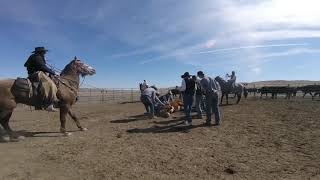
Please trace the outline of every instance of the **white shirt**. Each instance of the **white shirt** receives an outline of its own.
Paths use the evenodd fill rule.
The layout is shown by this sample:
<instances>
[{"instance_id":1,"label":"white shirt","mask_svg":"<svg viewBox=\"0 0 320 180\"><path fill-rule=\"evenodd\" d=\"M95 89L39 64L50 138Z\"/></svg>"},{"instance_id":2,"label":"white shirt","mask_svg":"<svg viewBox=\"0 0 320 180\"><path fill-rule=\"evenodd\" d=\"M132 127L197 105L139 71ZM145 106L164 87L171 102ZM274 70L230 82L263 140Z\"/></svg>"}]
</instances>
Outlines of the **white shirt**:
<instances>
[{"instance_id":1,"label":"white shirt","mask_svg":"<svg viewBox=\"0 0 320 180\"><path fill-rule=\"evenodd\" d=\"M180 87L178 87L179 91L181 91L181 92L186 90L186 84L185 79L182 79L182 82Z\"/></svg>"}]
</instances>

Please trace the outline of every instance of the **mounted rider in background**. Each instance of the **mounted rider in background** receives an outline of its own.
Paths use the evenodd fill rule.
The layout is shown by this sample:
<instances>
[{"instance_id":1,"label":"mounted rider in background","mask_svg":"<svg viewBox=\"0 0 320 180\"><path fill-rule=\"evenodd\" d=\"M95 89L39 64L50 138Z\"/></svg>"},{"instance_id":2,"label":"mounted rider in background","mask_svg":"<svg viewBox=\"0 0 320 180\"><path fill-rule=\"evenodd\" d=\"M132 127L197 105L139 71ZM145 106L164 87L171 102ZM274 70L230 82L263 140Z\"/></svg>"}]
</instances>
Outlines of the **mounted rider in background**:
<instances>
[{"instance_id":1,"label":"mounted rider in background","mask_svg":"<svg viewBox=\"0 0 320 180\"><path fill-rule=\"evenodd\" d=\"M230 83L233 90L235 87L236 79L235 70L234 72L233 70L231 75L227 75L230 79L228 81L229 85Z\"/></svg>"},{"instance_id":2,"label":"mounted rider in background","mask_svg":"<svg viewBox=\"0 0 320 180\"><path fill-rule=\"evenodd\" d=\"M53 106L58 100L57 95L56 97L57 92L57 88L55 84L49 77L58 76L55 72L46 65L45 55L48 50L43 47L36 47L34 51L32 53L24 65L24 67L26 67L28 72L29 78L32 82L38 82L42 85L39 88L42 100L41 105L38 106L40 106L45 105L43 106L48 106L47 109L49 111L57 111Z\"/></svg>"}]
</instances>

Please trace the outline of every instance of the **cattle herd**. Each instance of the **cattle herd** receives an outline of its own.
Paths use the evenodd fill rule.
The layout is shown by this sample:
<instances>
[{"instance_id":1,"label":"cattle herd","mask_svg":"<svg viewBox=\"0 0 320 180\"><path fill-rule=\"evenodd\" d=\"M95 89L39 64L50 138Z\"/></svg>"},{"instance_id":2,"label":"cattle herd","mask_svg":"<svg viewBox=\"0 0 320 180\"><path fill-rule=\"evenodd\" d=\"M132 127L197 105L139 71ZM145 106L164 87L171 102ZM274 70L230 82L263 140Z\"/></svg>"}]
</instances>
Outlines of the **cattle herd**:
<instances>
[{"instance_id":1,"label":"cattle herd","mask_svg":"<svg viewBox=\"0 0 320 180\"><path fill-rule=\"evenodd\" d=\"M299 87L283 86L266 86L259 88L246 88L246 90L247 94L251 94L253 93L254 95L259 94L261 99L265 94L265 97L268 97L269 93L273 99L276 99L279 94L281 94L285 95L285 98L290 99L291 97L295 97L297 94L299 92L303 94L302 96L304 97L308 94L311 95L312 99L318 95L320 96L320 85L308 85Z\"/></svg>"}]
</instances>

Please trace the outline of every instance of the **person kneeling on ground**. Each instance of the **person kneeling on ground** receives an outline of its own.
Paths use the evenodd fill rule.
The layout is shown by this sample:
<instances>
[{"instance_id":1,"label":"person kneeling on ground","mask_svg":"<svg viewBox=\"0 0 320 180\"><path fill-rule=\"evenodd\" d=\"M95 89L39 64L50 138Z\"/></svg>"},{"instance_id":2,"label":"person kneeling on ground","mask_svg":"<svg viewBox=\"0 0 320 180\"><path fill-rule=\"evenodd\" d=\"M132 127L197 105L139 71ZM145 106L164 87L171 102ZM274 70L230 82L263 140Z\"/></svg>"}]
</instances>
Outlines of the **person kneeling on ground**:
<instances>
[{"instance_id":1,"label":"person kneeling on ground","mask_svg":"<svg viewBox=\"0 0 320 180\"><path fill-rule=\"evenodd\" d=\"M155 110L155 104L158 103L164 106L164 105L159 99L156 94L157 92L157 88L154 86L152 86L147 88L142 92L141 97L141 101L144 105L146 110L146 113L150 118L154 118Z\"/></svg>"}]
</instances>

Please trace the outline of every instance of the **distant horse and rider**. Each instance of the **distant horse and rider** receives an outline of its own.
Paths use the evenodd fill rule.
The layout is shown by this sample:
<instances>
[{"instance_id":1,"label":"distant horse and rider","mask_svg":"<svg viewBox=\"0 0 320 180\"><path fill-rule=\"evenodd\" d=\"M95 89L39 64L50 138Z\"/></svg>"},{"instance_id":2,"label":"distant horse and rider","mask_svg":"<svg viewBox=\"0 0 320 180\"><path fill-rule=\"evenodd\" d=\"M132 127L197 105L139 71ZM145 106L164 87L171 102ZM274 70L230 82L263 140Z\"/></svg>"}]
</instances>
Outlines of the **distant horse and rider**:
<instances>
[{"instance_id":1,"label":"distant horse and rider","mask_svg":"<svg viewBox=\"0 0 320 180\"><path fill-rule=\"evenodd\" d=\"M28 71L29 77L27 78L10 79L0 80L0 123L11 139L16 139L19 137L10 127L9 122L14 110L17 106L17 104L24 104L34 106L39 110L48 107L50 111L54 110L53 105L60 108L60 132L66 135L71 135L67 131L65 126L66 124L66 119L67 113L73 119L77 126L82 131L88 130L81 125L76 115L72 110L72 106L75 104L78 94L80 83L80 76L94 75L96 73L95 69L75 57L63 70L60 75L57 74L52 70L46 66L46 62L44 56L47 51L44 47L37 47L33 53L29 58L25 65ZM45 74L46 73L50 74L50 78Z\"/></svg>"},{"instance_id":2,"label":"distant horse and rider","mask_svg":"<svg viewBox=\"0 0 320 180\"><path fill-rule=\"evenodd\" d=\"M244 85L240 83L236 83L236 80L235 71L232 71L232 75L230 77L229 75L227 76L231 78L227 81L225 80L219 76L218 76L214 79L219 83L221 90L221 97L220 104L222 104L224 96L226 96L226 104L229 104L228 97L229 94L235 94L236 97L237 95L237 99L236 103L238 104L240 101L243 93L245 92Z\"/></svg>"}]
</instances>

